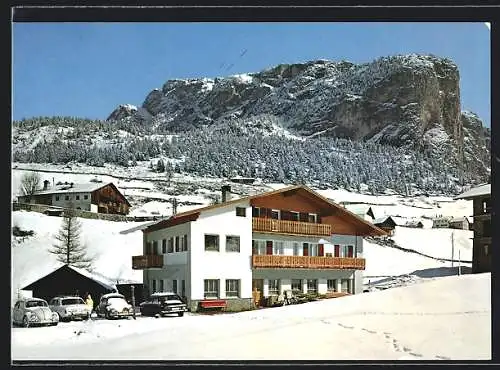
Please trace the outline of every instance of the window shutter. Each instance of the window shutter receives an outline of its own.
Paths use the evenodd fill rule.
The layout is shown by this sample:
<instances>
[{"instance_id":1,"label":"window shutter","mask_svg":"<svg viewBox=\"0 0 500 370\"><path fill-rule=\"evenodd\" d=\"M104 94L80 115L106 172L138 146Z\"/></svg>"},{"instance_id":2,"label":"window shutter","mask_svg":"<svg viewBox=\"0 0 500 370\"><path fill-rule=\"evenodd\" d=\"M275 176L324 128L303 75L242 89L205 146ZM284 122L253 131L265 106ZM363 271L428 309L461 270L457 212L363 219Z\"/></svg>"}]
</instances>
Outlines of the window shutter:
<instances>
[{"instance_id":1,"label":"window shutter","mask_svg":"<svg viewBox=\"0 0 500 370\"><path fill-rule=\"evenodd\" d=\"M348 247L348 257L351 258L353 257L353 247L354 246L350 245Z\"/></svg>"},{"instance_id":2,"label":"window shutter","mask_svg":"<svg viewBox=\"0 0 500 370\"><path fill-rule=\"evenodd\" d=\"M257 255L257 248L255 240L253 240L252 243L252 255Z\"/></svg>"},{"instance_id":3,"label":"window shutter","mask_svg":"<svg viewBox=\"0 0 500 370\"><path fill-rule=\"evenodd\" d=\"M273 242L271 241L266 241L266 254L268 255L272 255L273 249Z\"/></svg>"},{"instance_id":4,"label":"window shutter","mask_svg":"<svg viewBox=\"0 0 500 370\"><path fill-rule=\"evenodd\" d=\"M308 222L309 216L309 214L307 213L302 213L302 211L299 215L299 221L304 222Z\"/></svg>"},{"instance_id":5,"label":"window shutter","mask_svg":"<svg viewBox=\"0 0 500 370\"><path fill-rule=\"evenodd\" d=\"M335 245L334 248L334 257L340 257L340 245Z\"/></svg>"},{"instance_id":6,"label":"window shutter","mask_svg":"<svg viewBox=\"0 0 500 370\"><path fill-rule=\"evenodd\" d=\"M318 247L318 256L324 256L324 246L323 244L319 244Z\"/></svg>"},{"instance_id":7,"label":"window shutter","mask_svg":"<svg viewBox=\"0 0 500 370\"><path fill-rule=\"evenodd\" d=\"M303 243L303 256L308 256L308 245L307 243Z\"/></svg>"},{"instance_id":8,"label":"window shutter","mask_svg":"<svg viewBox=\"0 0 500 370\"><path fill-rule=\"evenodd\" d=\"M284 220L291 220L291 217L290 212L282 210L281 213L281 219Z\"/></svg>"}]
</instances>

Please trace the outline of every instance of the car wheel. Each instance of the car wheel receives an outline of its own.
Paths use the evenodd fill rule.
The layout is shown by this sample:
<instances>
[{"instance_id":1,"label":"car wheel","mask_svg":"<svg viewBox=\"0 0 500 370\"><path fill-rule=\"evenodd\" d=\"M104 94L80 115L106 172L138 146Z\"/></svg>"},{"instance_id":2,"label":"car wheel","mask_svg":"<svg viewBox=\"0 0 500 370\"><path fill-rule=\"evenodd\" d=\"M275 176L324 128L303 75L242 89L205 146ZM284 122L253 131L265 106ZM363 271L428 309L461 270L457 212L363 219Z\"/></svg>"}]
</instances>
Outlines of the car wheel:
<instances>
[{"instance_id":1,"label":"car wheel","mask_svg":"<svg viewBox=\"0 0 500 370\"><path fill-rule=\"evenodd\" d=\"M29 327L29 320L27 316L24 316L23 319L23 327Z\"/></svg>"},{"instance_id":2,"label":"car wheel","mask_svg":"<svg viewBox=\"0 0 500 370\"><path fill-rule=\"evenodd\" d=\"M178 315L179 317L183 317L184 313L185 312L179 312Z\"/></svg>"}]
</instances>

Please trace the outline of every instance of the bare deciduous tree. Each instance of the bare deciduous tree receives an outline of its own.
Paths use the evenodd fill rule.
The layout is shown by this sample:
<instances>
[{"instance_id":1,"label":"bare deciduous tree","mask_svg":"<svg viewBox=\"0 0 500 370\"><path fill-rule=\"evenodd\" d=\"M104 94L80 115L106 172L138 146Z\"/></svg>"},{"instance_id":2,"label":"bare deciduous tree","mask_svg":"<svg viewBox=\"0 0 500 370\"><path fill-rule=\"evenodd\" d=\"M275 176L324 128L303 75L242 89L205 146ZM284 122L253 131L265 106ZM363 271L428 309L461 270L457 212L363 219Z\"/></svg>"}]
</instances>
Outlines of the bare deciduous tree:
<instances>
[{"instance_id":1,"label":"bare deciduous tree","mask_svg":"<svg viewBox=\"0 0 500 370\"><path fill-rule=\"evenodd\" d=\"M39 189L41 181L41 178L38 172L28 172L23 175L21 179L21 183L20 188L21 195L26 195L31 196Z\"/></svg>"},{"instance_id":2,"label":"bare deciduous tree","mask_svg":"<svg viewBox=\"0 0 500 370\"><path fill-rule=\"evenodd\" d=\"M86 246L80 242L81 228L81 224L76 216L73 208L65 210L61 227L58 233L55 237L58 243L54 244L52 249L48 251L56 255L58 261L80 268L91 269L94 258L87 255Z\"/></svg>"}]
</instances>

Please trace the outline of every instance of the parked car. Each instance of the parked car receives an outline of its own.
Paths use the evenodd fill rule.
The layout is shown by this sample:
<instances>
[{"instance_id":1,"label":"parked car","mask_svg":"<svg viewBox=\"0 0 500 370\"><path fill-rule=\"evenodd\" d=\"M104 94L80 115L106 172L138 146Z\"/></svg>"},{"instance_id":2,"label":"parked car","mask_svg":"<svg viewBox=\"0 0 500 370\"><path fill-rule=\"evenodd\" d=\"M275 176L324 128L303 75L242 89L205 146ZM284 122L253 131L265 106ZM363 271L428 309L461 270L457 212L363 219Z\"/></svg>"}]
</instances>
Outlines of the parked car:
<instances>
[{"instance_id":1,"label":"parked car","mask_svg":"<svg viewBox=\"0 0 500 370\"><path fill-rule=\"evenodd\" d=\"M133 307L126 300L124 295L117 293L110 293L102 296L98 305L96 309L96 312L99 317L104 317L108 319L134 316Z\"/></svg>"},{"instance_id":2,"label":"parked car","mask_svg":"<svg viewBox=\"0 0 500 370\"><path fill-rule=\"evenodd\" d=\"M38 298L24 298L18 300L15 304L13 309L12 318L14 324L21 325L25 327L36 326L41 326L45 325L50 326L55 326L59 323L59 318L57 314L51 310L46 300Z\"/></svg>"},{"instance_id":3,"label":"parked car","mask_svg":"<svg viewBox=\"0 0 500 370\"><path fill-rule=\"evenodd\" d=\"M59 321L81 320L90 318L91 309L85 302L81 297L75 296L58 296L50 300L49 305L52 311L56 312L59 317Z\"/></svg>"},{"instance_id":4,"label":"parked car","mask_svg":"<svg viewBox=\"0 0 500 370\"><path fill-rule=\"evenodd\" d=\"M181 297L175 293L169 292L157 292L159 293L154 293L144 302L140 303L140 311L142 316L164 316L168 314L176 314L181 317L188 311L187 306L183 301Z\"/></svg>"}]
</instances>

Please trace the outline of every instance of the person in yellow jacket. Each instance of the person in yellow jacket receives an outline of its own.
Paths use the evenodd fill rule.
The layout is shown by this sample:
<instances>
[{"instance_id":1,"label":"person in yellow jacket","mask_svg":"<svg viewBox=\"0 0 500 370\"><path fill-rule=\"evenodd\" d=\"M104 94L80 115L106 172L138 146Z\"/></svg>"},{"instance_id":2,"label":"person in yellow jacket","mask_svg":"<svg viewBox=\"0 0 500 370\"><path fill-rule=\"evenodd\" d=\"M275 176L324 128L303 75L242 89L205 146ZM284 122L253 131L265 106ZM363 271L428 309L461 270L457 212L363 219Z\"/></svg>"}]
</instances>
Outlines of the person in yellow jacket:
<instances>
[{"instance_id":1,"label":"person in yellow jacket","mask_svg":"<svg viewBox=\"0 0 500 370\"><path fill-rule=\"evenodd\" d=\"M90 308L90 313L92 313L94 306L93 300L92 299L90 293L88 293L85 300L86 305Z\"/></svg>"}]
</instances>

